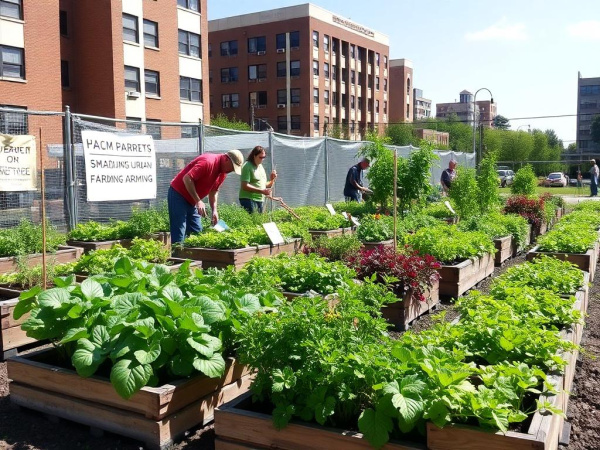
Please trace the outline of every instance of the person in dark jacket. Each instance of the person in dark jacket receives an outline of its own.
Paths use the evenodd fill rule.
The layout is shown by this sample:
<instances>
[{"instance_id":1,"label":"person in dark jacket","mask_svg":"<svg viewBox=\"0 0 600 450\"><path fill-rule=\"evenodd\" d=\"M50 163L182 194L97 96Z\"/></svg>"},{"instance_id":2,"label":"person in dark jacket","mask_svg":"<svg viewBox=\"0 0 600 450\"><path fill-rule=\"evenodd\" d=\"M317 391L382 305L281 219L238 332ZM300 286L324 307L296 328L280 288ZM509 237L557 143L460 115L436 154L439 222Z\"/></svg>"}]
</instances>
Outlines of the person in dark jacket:
<instances>
[{"instance_id":1,"label":"person in dark jacket","mask_svg":"<svg viewBox=\"0 0 600 450\"><path fill-rule=\"evenodd\" d=\"M441 177L440 181L442 188L443 192L447 195L453 181L456 176L456 170L455 170L457 163L455 160L450 160L448 168L443 171Z\"/></svg>"},{"instance_id":2,"label":"person in dark jacket","mask_svg":"<svg viewBox=\"0 0 600 450\"><path fill-rule=\"evenodd\" d=\"M370 166L370 162L367 158L363 158L359 163L354 165L348 170L344 190L344 195L347 201L354 201L361 202L362 192L369 192L369 189L363 186L363 171Z\"/></svg>"}]
</instances>

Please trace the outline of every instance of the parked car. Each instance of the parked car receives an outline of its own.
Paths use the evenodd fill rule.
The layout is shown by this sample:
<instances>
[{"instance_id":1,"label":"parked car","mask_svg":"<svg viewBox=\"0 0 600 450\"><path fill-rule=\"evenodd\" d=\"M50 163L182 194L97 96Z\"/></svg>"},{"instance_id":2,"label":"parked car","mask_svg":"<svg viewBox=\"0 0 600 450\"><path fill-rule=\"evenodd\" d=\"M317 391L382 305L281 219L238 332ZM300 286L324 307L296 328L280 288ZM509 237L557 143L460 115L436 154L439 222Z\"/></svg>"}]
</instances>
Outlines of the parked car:
<instances>
[{"instance_id":1,"label":"parked car","mask_svg":"<svg viewBox=\"0 0 600 450\"><path fill-rule=\"evenodd\" d=\"M502 187L504 187L512 184L514 179L514 173L512 170L508 169L500 169L502 170L497 170L499 185Z\"/></svg>"},{"instance_id":2,"label":"parked car","mask_svg":"<svg viewBox=\"0 0 600 450\"><path fill-rule=\"evenodd\" d=\"M549 174L544 183L544 186L549 187L555 186L559 187L563 187L567 186L568 182L564 174L560 172L555 172Z\"/></svg>"}]
</instances>

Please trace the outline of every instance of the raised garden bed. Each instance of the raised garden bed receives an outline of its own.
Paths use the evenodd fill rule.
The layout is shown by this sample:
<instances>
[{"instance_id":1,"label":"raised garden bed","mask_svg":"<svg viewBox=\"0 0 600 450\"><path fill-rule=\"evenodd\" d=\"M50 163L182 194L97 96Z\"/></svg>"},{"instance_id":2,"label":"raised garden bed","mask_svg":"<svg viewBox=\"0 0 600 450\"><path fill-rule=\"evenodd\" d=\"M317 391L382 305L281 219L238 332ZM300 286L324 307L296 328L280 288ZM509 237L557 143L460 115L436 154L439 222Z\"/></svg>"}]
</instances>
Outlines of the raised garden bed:
<instances>
[{"instance_id":1,"label":"raised garden bed","mask_svg":"<svg viewBox=\"0 0 600 450\"><path fill-rule=\"evenodd\" d=\"M368 250L372 250L380 246L387 247L393 247L393 240L391 239L389 240L377 242L362 242L362 245L364 249Z\"/></svg>"},{"instance_id":2,"label":"raised garden bed","mask_svg":"<svg viewBox=\"0 0 600 450\"><path fill-rule=\"evenodd\" d=\"M444 265L439 269L440 275L440 283L439 294L445 296L458 297L492 274L494 269L494 256L490 253L483 256L463 261L455 265Z\"/></svg>"},{"instance_id":3,"label":"raised garden bed","mask_svg":"<svg viewBox=\"0 0 600 450\"><path fill-rule=\"evenodd\" d=\"M46 257L47 261L51 261L55 264L66 263L77 261L83 253L83 249L72 246L59 246L55 253L46 253ZM18 271L17 257L2 257L0 260L0 273L10 273ZM31 267L42 264L42 254L33 254L26 256L28 266Z\"/></svg>"},{"instance_id":4,"label":"raised garden bed","mask_svg":"<svg viewBox=\"0 0 600 450\"><path fill-rule=\"evenodd\" d=\"M230 265L238 269L242 267L255 256L267 257L281 253L294 254L300 249L300 240L296 239L291 242L277 245L263 245L238 249L224 250L218 249L185 247L175 248L173 252L174 257L202 261L202 267L207 268L213 267L220 268L225 268Z\"/></svg>"},{"instance_id":5,"label":"raised garden bed","mask_svg":"<svg viewBox=\"0 0 600 450\"><path fill-rule=\"evenodd\" d=\"M252 376L246 367L238 364L231 357L227 362L227 367L223 377L216 379L200 376L163 385L155 388L145 387L128 400L121 398L115 391L109 380L98 377L82 378L73 370L62 368L52 364L55 357L52 348L9 359L7 364L9 377L12 381L10 388L12 402L17 405L32 409L142 441L149 449L165 449L190 428L213 420L215 408L247 392Z\"/></svg>"},{"instance_id":6,"label":"raised garden bed","mask_svg":"<svg viewBox=\"0 0 600 450\"><path fill-rule=\"evenodd\" d=\"M344 235L353 234L355 233L355 229L350 227L346 228L340 228L333 230L307 230L313 239L318 237L325 236L330 238L332 237L336 237Z\"/></svg>"},{"instance_id":7,"label":"raised garden bed","mask_svg":"<svg viewBox=\"0 0 600 450\"><path fill-rule=\"evenodd\" d=\"M525 241L520 245L517 245L516 241L514 240L511 241L512 255L512 257L515 257L522 253L526 248L530 245L531 241L532 228L531 225L528 225L528 231L525 237Z\"/></svg>"},{"instance_id":8,"label":"raised garden bed","mask_svg":"<svg viewBox=\"0 0 600 450\"><path fill-rule=\"evenodd\" d=\"M530 261L536 258L544 255L554 257L560 260L568 261L578 266L583 271L589 272L590 281L594 281L594 274L596 270L597 261L599 254L599 244L597 241L592 249L583 254L579 253L564 253L542 252L537 250L537 246L528 252L526 256L527 261Z\"/></svg>"},{"instance_id":9,"label":"raised garden bed","mask_svg":"<svg viewBox=\"0 0 600 450\"><path fill-rule=\"evenodd\" d=\"M357 450L369 450L373 448L360 433L339 429L335 429L302 422L291 422L283 430L277 430L273 424L273 419L271 415L252 411L251 393L248 393L228 403L218 407L215 412L215 449L222 450L252 448L267 448L287 450L294 450L306 448ZM389 442L382 448L398 450L422 450L423 446L415 445L407 445L395 442Z\"/></svg>"},{"instance_id":10,"label":"raised garden bed","mask_svg":"<svg viewBox=\"0 0 600 450\"><path fill-rule=\"evenodd\" d=\"M533 225L531 229L530 242L535 242L538 236L543 235L548 231L548 223L544 220L540 225L534 226Z\"/></svg>"},{"instance_id":11,"label":"raised garden bed","mask_svg":"<svg viewBox=\"0 0 600 450\"><path fill-rule=\"evenodd\" d=\"M17 320L13 319L13 312L15 307L19 300L18 297L22 291L0 287L0 319L1 323L0 346L0 361L8 357L16 355L19 348L37 341L35 339L27 337L25 331L21 330L21 324L29 317L29 313Z\"/></svg>"},{"instance_id":12,"label":"raised garden bed","mask_svg":"<svg viewBox=\"0 0 600 450\"><path fill-rule=\"evenodd\" d=\"M494 262L496 266L501 266L503 262L509 259L513 254L512 236L511 235L494 239L494 244L497 250L495 254Z\"/></svg>"},{"instance_id":13,"label":"raised garden bed","mask_svg":"<svg viewBox=\"0 0 600 450\"><path fill-rule=\"evenodd\" d=\"M408 291L400 301L386 305L382 310L383 316L389 323L393 325L396 330L407 330L411 322L434 308L440 302L439 293L439 281L433 285L431 289L425 291L425 295L426 301L421 301L417 299L413 298L412 291Z\"/></svg>"},{"instance_id":14,"label":"raised garden bed","mask_svg":"<svg viewBox=\"0 0 600 450\"><path fill-rule=\"evenodd\" d=\"M66 241L69 245L82 248L85 253L88 253L94 250L105 249L110 249L115 244L119 244L124 247L127 248L131 247L134 238L130 239L123 239L104 241L84 241L72 240ZM170 232L160 232L158 233L153 233L150 238L158 241L170 247L171 241Z\"/></svg>"}]
</instances>

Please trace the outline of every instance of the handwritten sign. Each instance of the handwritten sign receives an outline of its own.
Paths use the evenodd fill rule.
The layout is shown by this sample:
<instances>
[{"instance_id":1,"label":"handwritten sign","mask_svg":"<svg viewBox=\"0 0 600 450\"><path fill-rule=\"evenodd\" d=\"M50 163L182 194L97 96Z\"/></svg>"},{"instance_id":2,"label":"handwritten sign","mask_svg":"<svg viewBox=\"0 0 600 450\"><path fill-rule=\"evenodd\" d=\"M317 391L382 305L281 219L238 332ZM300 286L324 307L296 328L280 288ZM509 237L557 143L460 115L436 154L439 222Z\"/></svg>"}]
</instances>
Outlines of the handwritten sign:
<instances>
[{"instance_id":1,"label":"handwritten sign","mask_svg":"<svg viewBox=\"0 0 600 450\"><path fill-rule=\"evenodd\" d=\"M333 204L328 203L324 205L327 207L325 208L327 208L331 215L335 215L336 213L332 205Z\"/></svg>"},{"instance_id":2,"label":"handwritten sign","mask_svg":"<svg viewBox=\"0 0 600 450\"><path fill-rule=\"evenodd\" d=\"M148 135L129 135L125 136L112 133L84 130L81 134L85 160L87 196L87 201L107 201L155 199L157 191L156 172L156 154L153 139Z\"/></svg>"},{"instance_id":3,"label":"handwritten sign","mask_svg":"<svg viewBox=\"0 0 600 450\"><path fill-rule=\"evenodd\" d=\"M285 242L275 222L270 222L268 223L264 223L263 226L272 244L275 245L280 244Z\"/></svg>"},{"instance_id":4,"label":"handwritten sign","mask_svg":"<svg viewBox=\"0 0 600 450\"><path fill-rule=\"evenodd\" d=\"M25 135L13 136L0 134L0 191L29 191L36 190L37 170L37 155L35 137L30 135Z\"/></svg>"}]
</instances>

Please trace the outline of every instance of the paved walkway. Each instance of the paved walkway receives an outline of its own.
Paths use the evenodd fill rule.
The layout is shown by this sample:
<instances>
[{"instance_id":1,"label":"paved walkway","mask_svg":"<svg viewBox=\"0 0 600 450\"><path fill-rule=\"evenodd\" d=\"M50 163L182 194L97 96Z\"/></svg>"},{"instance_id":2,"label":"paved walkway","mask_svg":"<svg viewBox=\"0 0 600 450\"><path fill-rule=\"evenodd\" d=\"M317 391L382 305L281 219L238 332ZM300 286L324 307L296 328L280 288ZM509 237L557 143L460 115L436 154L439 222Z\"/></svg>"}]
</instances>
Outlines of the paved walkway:
<instances>
[{"instance_id":1,"label":"paved walkway","mask_svg":"<svg viewBox=\"0 0 600 450\"><path fill-rule=\"evenodd\" d=\"M571 204L576 204L585 201L600 201L600 197L595 197L583 196L565 195L561 195L565 202Z\"/></svg>"}]
</instances>

